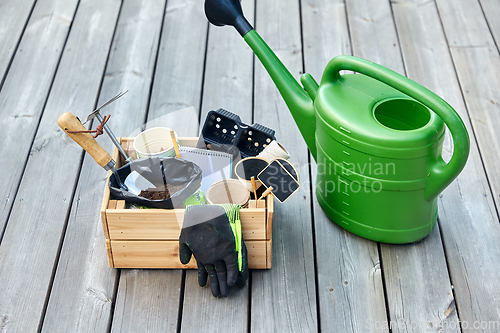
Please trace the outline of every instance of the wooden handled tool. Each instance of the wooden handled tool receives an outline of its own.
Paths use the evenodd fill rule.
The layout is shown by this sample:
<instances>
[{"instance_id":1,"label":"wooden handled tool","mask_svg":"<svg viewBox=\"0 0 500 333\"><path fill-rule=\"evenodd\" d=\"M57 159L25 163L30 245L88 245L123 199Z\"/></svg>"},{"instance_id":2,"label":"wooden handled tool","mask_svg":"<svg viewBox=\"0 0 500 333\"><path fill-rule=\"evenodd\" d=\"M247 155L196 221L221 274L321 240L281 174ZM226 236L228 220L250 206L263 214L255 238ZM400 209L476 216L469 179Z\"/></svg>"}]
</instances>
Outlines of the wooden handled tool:
<instances>
[{"instance_id":1,"label":"wooden handled tool","mask_svg":"<svg viewBox=\"0 0 500 333\"><path fill-rule=\"evenodd\" d=\"M178 146L177 144L177 140L175 136L175 132L172 130L170 130L170 133L171 137L175 152L177 158L181 159L180 151Z\"/></svg>"},{"instance_id":2,"label":"wooden handled tool","mask_svg":"<svg viewBox=\"0 0 500 333\"><path fill-rule=\"evenodd\" d=\"M254 197L256 201L257 200L256 185L255 178L253 175L251 178L251 185L254 193Z\"/></svg>"},{"instance_id":3,"label":"wooden handled tool","mask_svg":"<svg viewBox=\"0 0 500 333\"><path fill-rule=\"evenodd\" d=\"M263 192L261 196L258 200L260 200L265 197L270 193L272 192L273 188L271 185L270 187L265 190L265 192Z\"/></svg>"},{"instance_id":4,"label":"wooden handled tool","mask_svg":"<svg viewBox=\"0 0 500 333\"><path fill-rule=\"evenodd\" d=\"M128 189L120 179L114 166L115 162L106 150L103 149L92 136L90 133L68 133L68 131L85 131L87 130L77 118L71 113L68 112L61 115L58 120L58 124L62 130L84 149L88 153L92 156L97 163L106 170L110 170L114 173L118 183L121 188L127 191Z\"/></svg>"},{"instance_id":5,"label":"wooden handled tool","mask_svg":"<svg viewBox=\"0 0 500 333\"><path fill-rule=\"evenodd\" d=\"M69 136L86 151L88 152L101 167L104 167L110 163L112 159L108 152L102 148L92 136L91 134L87 133L68 133L68 131L85 131L87 130L77 118L73 114L66 112L60 116L58 120L58 124L65 133Z\"/></svg>"}]
</instances>

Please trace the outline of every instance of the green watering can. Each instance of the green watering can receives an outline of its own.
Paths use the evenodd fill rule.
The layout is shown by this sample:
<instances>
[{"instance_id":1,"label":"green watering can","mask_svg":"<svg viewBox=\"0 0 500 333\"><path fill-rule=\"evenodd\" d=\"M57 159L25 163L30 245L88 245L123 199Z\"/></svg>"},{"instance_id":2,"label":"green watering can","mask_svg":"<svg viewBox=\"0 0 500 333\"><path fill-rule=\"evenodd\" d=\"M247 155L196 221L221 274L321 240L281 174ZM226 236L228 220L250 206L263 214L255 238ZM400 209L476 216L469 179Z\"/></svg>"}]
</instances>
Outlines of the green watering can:
<instances>
[{"instance_id":1,"label":"green watering can","mask_svg":"<svg viewBox=\"0 0 500 333\"><path fill-rule=\"evenodd\" d=\"M459 174L465 166L469 151L469 140L467 131L460 117L450 105L429 90L399 74L372 62L352 56L339 56L332 59L325 69L320 85L308 74L301 75L302 88L244 17L239 0L205 0L205 12L208 19L214 25L231 25L235 27L260 60L272 78L288 106L299 129L317 163L317 173L316 192L318 201L325 213L338 225L359 236L379 242L399 244L419 241L431 232L437 221L437 197ZM444 122L452 134L454 145L453 156L447 164L441 156L445 130ZM361 74L340 75L341 70L350 70Z\"/></svg>"}]
</instances>

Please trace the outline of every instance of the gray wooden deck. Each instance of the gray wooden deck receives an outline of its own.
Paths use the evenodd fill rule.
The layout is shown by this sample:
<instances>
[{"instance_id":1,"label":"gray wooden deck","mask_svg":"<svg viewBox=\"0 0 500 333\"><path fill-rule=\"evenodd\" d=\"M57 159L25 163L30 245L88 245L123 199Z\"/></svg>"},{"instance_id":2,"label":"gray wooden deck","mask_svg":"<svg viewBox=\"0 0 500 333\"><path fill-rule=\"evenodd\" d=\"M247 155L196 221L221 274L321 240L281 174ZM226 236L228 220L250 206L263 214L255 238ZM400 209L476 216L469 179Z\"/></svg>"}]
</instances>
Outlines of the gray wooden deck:
<instances>
[{"instance_id":1,"label":"gray wooden deck","mask_svg":"<svg viewBox=\"0 0 500 333\"><path fill-rule=\"evenodd\" d=\"M0 8L0 292L0 332L330 332L500 332L500 230L498 210L500 203L500 4L499 0L243 0L244 12L296 78L305 70L319 80L327 61L338 54L351 54L373 60L409 77L439 94L460 113L469 131L472 146L468 164L457 180L440 195L438 227L419 244L400 246L380 244L356 237L333 224L322 212L309 186L305 186L285 204L276 206L273 228L273 269L252 272L247 286L224 299L213 299L209 288L198 288L195 271L169 270L121 270L108 267L99 212L107 173L57 128L57 117L67 110L83 118L95 107L124 89L130 92L105 110L112 115L110 125L117 136L131 136L144 124L171 126L182 136L198 136L199 122L209 110L223 107L240 115L244 122L258 122L276 129L276 136L291 153L304 185L316 179L308 150L270 78L233 28L210 27L203 13L203 0L0 0ZM97 140L109 151L113 150L110 140L104 135ZM444 154L452 153L450 137L445 141ZM193 105L196 112L173 112Z\"/></svg>"}]
</instances>

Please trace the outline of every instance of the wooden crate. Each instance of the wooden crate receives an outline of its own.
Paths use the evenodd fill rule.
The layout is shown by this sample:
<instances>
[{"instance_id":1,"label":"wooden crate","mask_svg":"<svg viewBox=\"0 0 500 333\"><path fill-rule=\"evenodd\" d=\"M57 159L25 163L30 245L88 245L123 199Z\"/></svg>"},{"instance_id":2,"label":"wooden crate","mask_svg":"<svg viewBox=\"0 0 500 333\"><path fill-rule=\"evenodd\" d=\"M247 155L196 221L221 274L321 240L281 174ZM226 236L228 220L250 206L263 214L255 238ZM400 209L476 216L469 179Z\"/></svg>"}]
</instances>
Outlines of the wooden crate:
<instances>
[{"instance_id":1,"label":"wooden crate","mask_svg":"<svg viewBox=\"0 0 500 333\"><path fill-rule=\"evenodd\" d=\"M101 215L107 250L109 266L115 268L196 268L196 263L194 258L186 265L181 264L178 255L178 239L180 235L184 213L184 209L125 209L125 202L121 200L112 200L107 184L101 210ZM261 200L258 204L253 200L249 203L249 207L240 210L243 235L248 252L249 269L270 269L272 262L272 220L274 208L273 203L273 195L269 194L265 201ZM136 157L132 144L134 138L120 138L119 141L130 156ZM180 146L195 146L198 138L179 138ZM113 155L117 168L123 164L123 158L115 147Z\"/></svg>"}]
</instances>

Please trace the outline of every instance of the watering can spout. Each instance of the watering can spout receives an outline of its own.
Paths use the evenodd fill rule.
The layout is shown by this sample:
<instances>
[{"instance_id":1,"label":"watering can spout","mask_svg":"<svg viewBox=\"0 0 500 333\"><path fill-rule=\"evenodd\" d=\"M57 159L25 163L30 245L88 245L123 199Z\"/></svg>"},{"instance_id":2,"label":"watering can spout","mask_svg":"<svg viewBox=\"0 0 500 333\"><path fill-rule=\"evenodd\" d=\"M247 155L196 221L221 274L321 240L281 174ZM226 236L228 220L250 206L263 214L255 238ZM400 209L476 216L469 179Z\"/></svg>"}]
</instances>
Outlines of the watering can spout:
<instances>
[{"instance_id":1,"label":"watering can spout","mask_svg":"<svg viewBox=\"0 0 500 333\"><path fill-rule=\"evenodd\" d=\"M313 103L313 99L319 86L310 74L303 75L301 80L307 91L300 85L257 33L255 30L250 30L244 37L245 40L255 53L273 80L289 109L306 143L314 158L316 159L315 131L316 127L315 120L316 118Z\"/></svg>"},{"instance_id":2,"label":"watering can spout","mask_svg":"<svg viewBox=\"0 0 500 333\"><path fill-rule=\"evenodd\" d=\"M316 160L317 154L315 141L316 119L313 102L318 86L315 80L308 74L304 74L301 79L306 91L295 79L265 42L243 16L241 5L239 0L205 0L205 13L209 21L213 24L219 26L226 25L230 25L234 26L257 56L273 80L289 109L312 155Z\"/></svg>"}]
</instances>

